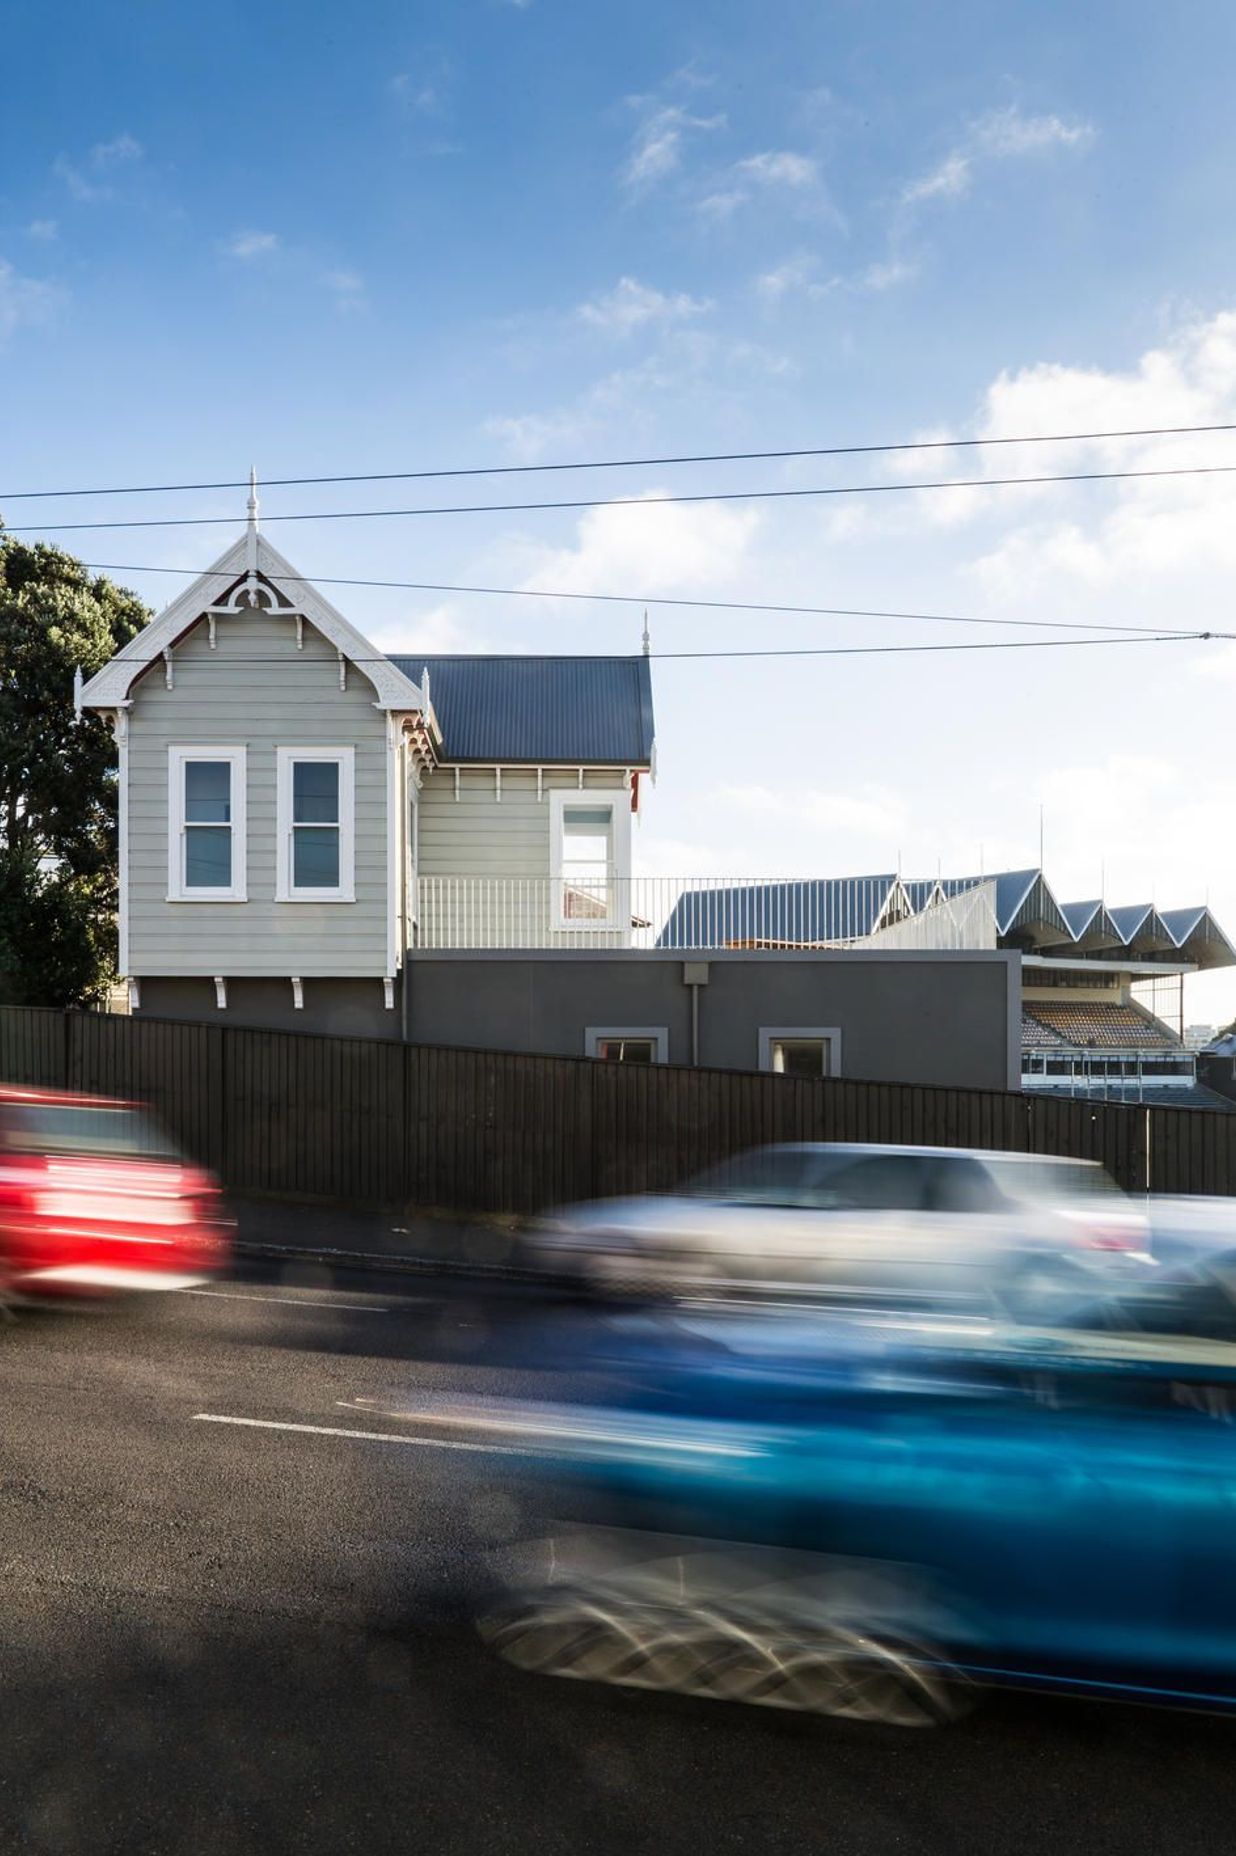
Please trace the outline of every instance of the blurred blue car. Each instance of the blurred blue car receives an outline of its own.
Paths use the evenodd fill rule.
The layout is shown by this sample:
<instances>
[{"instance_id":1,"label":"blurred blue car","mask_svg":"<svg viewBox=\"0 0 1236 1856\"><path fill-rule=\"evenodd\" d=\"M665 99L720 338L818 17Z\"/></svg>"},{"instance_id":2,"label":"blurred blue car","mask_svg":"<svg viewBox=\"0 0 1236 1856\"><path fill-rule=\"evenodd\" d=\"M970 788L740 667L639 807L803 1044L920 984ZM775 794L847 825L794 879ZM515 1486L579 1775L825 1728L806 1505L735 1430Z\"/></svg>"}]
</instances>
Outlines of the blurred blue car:
<instances>
[{"instance_id":1,"label":"blurred blue car","mask_svg":"<svg viewBox=\"0 0 1236 1856\"><path fill-rule=\"evenodd\" d=\"M529 1670L909 1724L949 1718L981 1684L1025 1684L1208 1707L1236 1702L1236 1347L1178 1336L1040 1332L893 1321L871 1325L762 1318L618 1321L591 1363L606 1391L586 1403L455 1407L439 1421L477 1426L521 1451L527 1496L549 1527L549 1539L507 1572L503 1598L487 1607L481 1628L500 1653Z\"/></svg>"}]
</instances>

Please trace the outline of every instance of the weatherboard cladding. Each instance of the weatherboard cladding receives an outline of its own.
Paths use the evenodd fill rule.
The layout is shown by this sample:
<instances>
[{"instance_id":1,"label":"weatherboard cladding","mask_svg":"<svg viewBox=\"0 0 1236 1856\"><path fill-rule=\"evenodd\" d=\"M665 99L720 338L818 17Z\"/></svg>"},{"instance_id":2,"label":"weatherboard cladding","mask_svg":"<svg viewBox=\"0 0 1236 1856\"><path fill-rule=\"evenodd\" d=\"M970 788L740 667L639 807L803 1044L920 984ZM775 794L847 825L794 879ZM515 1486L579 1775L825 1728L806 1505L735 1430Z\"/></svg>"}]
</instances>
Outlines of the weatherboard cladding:
<instances>
[{"instance_id":1,"label":"weatherboard cladding","mask_svg":"<svg viewBox=\"0 0 1236 1856\"><path fill-rule=\"evenodd\" d=\"M443 734L443 758L448 762L594 765L641 768L650 766L654 742L650 663L646 657L504 657L391 655L392 664L417 684L428 670L430 700Z\"/></svg>"}]
</instances>

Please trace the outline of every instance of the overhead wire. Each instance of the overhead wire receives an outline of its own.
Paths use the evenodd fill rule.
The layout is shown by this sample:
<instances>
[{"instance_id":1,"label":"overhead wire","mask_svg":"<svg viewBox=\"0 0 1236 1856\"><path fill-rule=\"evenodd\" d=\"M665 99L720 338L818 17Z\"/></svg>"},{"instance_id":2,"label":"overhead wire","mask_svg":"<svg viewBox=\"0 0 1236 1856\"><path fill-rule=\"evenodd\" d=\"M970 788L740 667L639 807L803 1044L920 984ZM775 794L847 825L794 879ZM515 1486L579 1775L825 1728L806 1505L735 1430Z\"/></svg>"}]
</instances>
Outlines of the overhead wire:
<instances>
[{"instance_id":1,"label":"overhead wire","mask_svg":"<svg viewBox=\"0 0 1236 1856\"><path fill-rule=\"evenodd\" d=\"M795 603L706 599L643 593L624 594L522 587L510 587L303 574L278 574L263 568L261 577L278 585L343 586L355 588L606 603L649 608L665 608L810 617L838 617L1020 629L1104 632L1119 634L1196 637L1194 629L1133 624L1110 625L1100 621L1004 618L905 610L853 608ZM82 564L94 572L174 574L191 578L204 577L200 568L90 562ZM224 569L217 577L230 580L236 576Z\"/></svg>"},{"instance_id":2,"label":"overhead wire","mask_svg":"<svg viewBox=\"0 0 1236 1856\"><path fill-rule=\"evenodd\" d=\"M844 646L764 647L670 651L657 650L644 653L650 660L819 658L1032 650L1219 641L1236 639L1236 633L1206 630L1123 637L1014 640L990 640L962 643L918 643ZM238 665L286 665L294 661L304 668L335 668L325 660L295 659L247 653L228 664L200 666L232 679ZM431 660L448 654L412 650L366 656L342 652L345 661L359 667L369 664L391 665L398 658ZM496 657L514 661L535 660L537 653L485 653L486 662ZM597 653L579 655L606 658L631 654Z\"/></svg>"},{"instance_id":3,"label":"overhead wire","mask_svg":"<svg viewBox=\"0 0 1236 1856\"><path fill-rule=\"evenodd\" d=\"M871 455L1038 444L1105 441L1138 438L1199 435L1236 431L1236 423L1211 423L1042 434L927 439L726 452L685 454L393 471L265 478L263 487L302 487L354 483L432 480L484 476L512 476L580 471L670 467L713 463L789 461L830 456ZM27 500L248 489L248 480L206 481L0 492L0 503Z\"/></svg>"},{"instance_id":4,"label":"overhead wire","mask_svg":"<svg viewBox=\"0 0 1236 1856\"><path fill-rule=\"evenodd\" d=\"M580 498L543 501L357 510L306 511L264 515L264 523L314 522L475 514L581 510L599 508L647 508L661 505L768 501L947 490L1209 476L1236 473L1236 463L1088 472L1048 473L1027 476L974 478L734 491L720 491L611 498ZM142 518L80 522L60 522L15 526L2 531L9 534L55 534L88 531L236 525L236 518L229 516Z\"/></svg>"}]
</instances>

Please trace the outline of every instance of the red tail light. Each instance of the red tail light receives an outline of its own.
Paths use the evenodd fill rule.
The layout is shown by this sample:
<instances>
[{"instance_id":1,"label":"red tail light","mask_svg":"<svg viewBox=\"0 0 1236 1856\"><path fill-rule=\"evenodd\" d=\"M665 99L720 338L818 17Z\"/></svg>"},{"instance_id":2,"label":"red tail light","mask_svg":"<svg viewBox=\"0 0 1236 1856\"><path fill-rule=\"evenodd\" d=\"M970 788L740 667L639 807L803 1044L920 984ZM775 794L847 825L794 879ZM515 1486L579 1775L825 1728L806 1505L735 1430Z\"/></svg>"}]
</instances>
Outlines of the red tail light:
<instances>
[{"instance_id":1,"label":"red tail light","mask_svg":"<svg viewBox=\"0 0 1236 1856\"><path fill-rule=\"evenodd\" d=\"M1140 1227L1124 1224L1096 1224L1083 1226L1079 1238L1085 1247L1104 1251L1135 1252L1143 1250L1146 1246L1145 1234Z\"/></svg>"}]
</instances>

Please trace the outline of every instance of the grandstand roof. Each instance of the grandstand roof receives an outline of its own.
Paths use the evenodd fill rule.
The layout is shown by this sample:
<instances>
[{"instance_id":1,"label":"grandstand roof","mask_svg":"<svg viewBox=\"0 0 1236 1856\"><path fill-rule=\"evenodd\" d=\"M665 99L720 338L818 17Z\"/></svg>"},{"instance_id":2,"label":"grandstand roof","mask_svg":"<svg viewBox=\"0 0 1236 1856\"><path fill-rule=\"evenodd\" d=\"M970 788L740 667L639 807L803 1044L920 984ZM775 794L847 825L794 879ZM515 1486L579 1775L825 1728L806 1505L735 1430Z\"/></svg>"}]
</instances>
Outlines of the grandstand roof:
<instances>
[{"instance_id":1,"label":"grandstand roof","mask_svg":"<svg viewBox=\"0 0 1236 1856\"><path fill-rule=\"evenodd\" d=\"M1095 953L1124 950L1137 959L1176 954L1185 962L1202 968L1236 964L1236 949L1204 905L1159 912L1151 903L1109 907L1099 900L1058 903L1040 870L994 873L990 876L944 880L941 887L950 896L981 883L993 884L995 924L1000 939L1068 953Z\"/></svg>"},{"instance_id":2,"label":"grandstand roof","mask_svg":"<svg viewBox=\"0 0 1236 1856\"><path fill-rule=\"evenodd\" d=\"M866 938L888 919L916 913L898 877L889 874L860 878L779 881L703 889L680 895L658 937L657 946L670 948L763 947L807 947Z\"/></svg>"},{"instance_id":3,"label":"grandstand roof","mask_svg":"<svg viewBox=\"0 0 1236 1856\"><path fill-rule=\"evenodd\" d=\"M1009 946L1058 958L1081 955L1116 964L1122 961L1187 965L1203 968L1236 965L1236 949L1204 905L1159 911L1150 903L1109 907L1099 900L1060 903L1040 869L1027 869L961 877L905 879L889 874L867 877L800 879L711 887L681 896L657 939L662 947L808 947L862 940L906 918L922 917L922 947ZM969 940L975 929L957 919L946 903L967 892L981 890L990 901L989 938Z\"/></svg>"}]
</instances>

